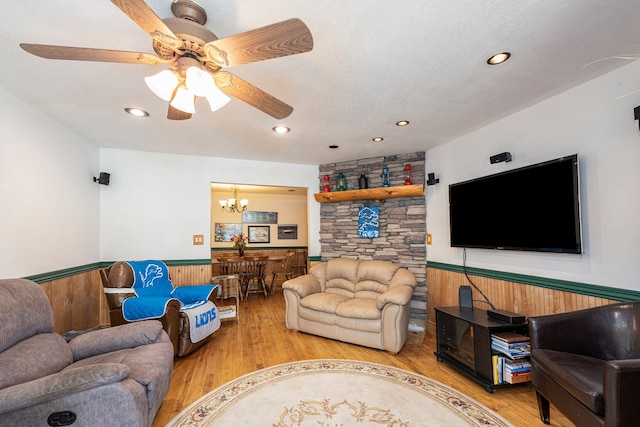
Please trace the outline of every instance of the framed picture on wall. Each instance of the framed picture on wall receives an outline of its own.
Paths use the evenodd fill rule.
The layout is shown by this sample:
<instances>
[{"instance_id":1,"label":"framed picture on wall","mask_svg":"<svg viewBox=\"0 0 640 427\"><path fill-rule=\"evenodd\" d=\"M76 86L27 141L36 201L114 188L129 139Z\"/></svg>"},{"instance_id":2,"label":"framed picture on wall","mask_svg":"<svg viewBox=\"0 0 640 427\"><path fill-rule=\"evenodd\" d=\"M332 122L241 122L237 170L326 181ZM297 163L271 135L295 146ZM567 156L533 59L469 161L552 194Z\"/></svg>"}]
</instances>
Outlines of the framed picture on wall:
<instances>
[{"instance_id":1,"label":"framed picture on wall","mask_svg":"<svg viewBox=\"0 0 640 427\"><path fill-rule=\"evenodd\" d=\"M278 225L278 240L296 240L298 237L298 225Z\"/></svg>"},{"instance_id":2,"label":"framed picture on wall","mask_svg":"<svg viewBox=\"0 0 640 427\"><path fill-rule=\"evenodd\" d=\"M246 224L250 223L255 224L277 224L278 220L278 212L271 212L249 211L245 211L242 215L242 221Z\"/></svg>"},{"instance_id":3,"label":"framed picture on wall","mask_svg":"<svg viewBox=\"0 0 640 427\"><path fill-rule=\"evenodd\" d=\"M248 226L248 231L249 243L270 243L270 226Z\"/></svg>"},{"instance_id":4,"label":"framed picture on wall","mask_svg":"<svg viewBox=\"0 0 640 427\"><path fill-rule=\"evenodd\" d=\"M234 235L240 235L242 232L242 224L230 223L215 223L214 228L214 242L231 242Z\"/></svg>"}]
</instances>

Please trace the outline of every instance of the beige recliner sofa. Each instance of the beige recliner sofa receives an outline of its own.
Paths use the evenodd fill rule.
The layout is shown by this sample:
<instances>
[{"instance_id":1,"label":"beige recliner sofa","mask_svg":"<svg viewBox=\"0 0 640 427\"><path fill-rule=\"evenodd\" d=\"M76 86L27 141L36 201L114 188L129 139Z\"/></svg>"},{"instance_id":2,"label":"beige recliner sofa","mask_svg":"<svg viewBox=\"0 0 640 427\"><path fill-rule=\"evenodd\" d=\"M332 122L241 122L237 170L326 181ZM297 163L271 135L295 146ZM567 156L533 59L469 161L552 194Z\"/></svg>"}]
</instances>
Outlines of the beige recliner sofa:
<instances>
[{"instance_id":1,"label":"beige recliner sofa","mask_svg":"<svg viewBox=\"0 0 640 427\"><path fill-rule=\"evenodd\" d=\"M402 349L407 337L410 312L410 301L417 282L413 273L388 261L371 260L361 261L344 258L338 258L314 265L307 274L288 280L282 285L286 304L286 328L342 341L397 353Z\"/></svg>"}]
</instances>

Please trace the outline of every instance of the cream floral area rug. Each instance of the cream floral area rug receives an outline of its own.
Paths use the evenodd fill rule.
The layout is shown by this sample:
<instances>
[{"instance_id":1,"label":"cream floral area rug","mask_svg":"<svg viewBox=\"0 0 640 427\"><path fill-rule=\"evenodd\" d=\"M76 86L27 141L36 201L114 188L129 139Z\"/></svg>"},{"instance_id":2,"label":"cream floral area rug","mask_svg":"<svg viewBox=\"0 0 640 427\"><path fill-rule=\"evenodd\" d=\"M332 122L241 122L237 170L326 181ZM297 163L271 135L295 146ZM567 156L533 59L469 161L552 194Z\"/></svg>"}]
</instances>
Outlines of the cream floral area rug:
<instances>
[{"instance_id":1,"label":"cream floral area rug","mask_svg":"<svg viewBox=\"0 0 640 427\"><path fill-rule=\"evenodd\" d=\"M452 388L421 375L389 366L352 360L320 359L282 364L260 370L243 376L224 385L205 395L176 416L167 426L267 426L271 427L300 426L306 427L389 426L397 427L440 426L452 427L463 426L497 426L506 427L512 425L486 407Z\"/></svg>"}]
</instances>

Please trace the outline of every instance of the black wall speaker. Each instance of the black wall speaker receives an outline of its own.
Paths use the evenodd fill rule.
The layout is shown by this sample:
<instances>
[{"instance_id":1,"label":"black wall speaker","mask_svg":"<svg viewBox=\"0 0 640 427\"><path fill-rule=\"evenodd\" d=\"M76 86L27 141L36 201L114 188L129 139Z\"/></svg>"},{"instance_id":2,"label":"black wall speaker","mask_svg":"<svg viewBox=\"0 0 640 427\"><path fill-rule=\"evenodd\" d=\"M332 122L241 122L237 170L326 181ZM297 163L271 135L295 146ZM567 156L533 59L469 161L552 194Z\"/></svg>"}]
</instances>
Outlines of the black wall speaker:
<instances>
[{"instance_id":1,"label":"black wall speaker","mask_svg":"<svg viewBox=\"0 0 640 427\"><path fill-rule=\"evenodd\" d=\"M110 180L110 174L105 172L100 172L99 178L94 177L93 180L98 183L103 185L107 185L108 187Z\"/></svg>"},{"instance_id":2,"label":"black wall speaker","mask_svg":"<svg viewBox=\"0 0 640 427\"><path fill-rule=\"evenodd\" d=\"M472 290L470 286L461 285L459 288L459 304L460 308L464 308L471 309L473 308L472 294Z\"/></svg>"},{"instance_id":3,"label":"black wall speaker","mask_svg":"<svg viewBox=\"0 0 640 427\"><path fill-rule=\"evenodd\" d=\"M510 152L504 152L490 157L490 164L493 164L503 162L509 162L513 159Z\"/></svg>"}]
</instances>

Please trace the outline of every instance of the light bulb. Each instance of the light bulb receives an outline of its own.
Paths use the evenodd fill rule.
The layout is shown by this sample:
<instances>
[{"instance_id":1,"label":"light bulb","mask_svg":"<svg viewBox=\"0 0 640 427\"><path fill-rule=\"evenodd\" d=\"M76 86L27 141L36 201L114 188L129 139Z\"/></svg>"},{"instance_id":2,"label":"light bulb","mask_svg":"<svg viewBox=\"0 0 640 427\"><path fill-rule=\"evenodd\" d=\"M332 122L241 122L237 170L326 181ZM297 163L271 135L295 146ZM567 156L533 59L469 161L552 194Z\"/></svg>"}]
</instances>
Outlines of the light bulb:
<instances>
[{"instance_id":1,"label":"light bulb","mask_svg":"<svg viewBox=\"0 0 640 427\"><path fill-rule=\"evenodd\" d=\"M152 92L165 101L170 101L174 91L179 82L179 79L175 71L167 69L160 72L152 76L145 77L145 82Z\"/></svg>"},{"instance_id":2,"label":"light bulb","mask_svg":"<svg viewBox=\"0 0 640 427\"><path fill-rule=\"evenodd\" d=\"M213 78L209 73L195 66L192 66L187 69L186 74L186 86L190 92L192 92L194 95L203 97L209 92L211 85L215 85Z\"/></svg>"},{"instance_id":3,"label":"light bulb","mask_svg":"<svg viewBox=\"0 0 640 427\"><path fill-rule=\"evenodd\" d=\"M173 107L186 113L195 114L195 96L182 85L180 85L177 89L174 97L170 104Z\"/></svg>"},{"instance_id":4,"label":"light bulb","mask_svg":"<svg viewBox=\"0 0 640 427\"><path fill-rule=\"evenodd\" d=\"M217 87L211 74L195 66L190 66L186 72L186 86L194 95L206 98L212 112L221 108L229 102L230 98L227 96Z\"/></svg>"},{"instance_id":5,"label":"light bulb","mask_svg":"<svg viewBox=\"0 0 640 427\"><path fill-rule=\"evenodd\" d=\"M211 111L213 112L221 108L227 104L231 99L216 87L215 86L215 90L210 93L205 95L210 107Z\"/></svg>"}]
</instances>

